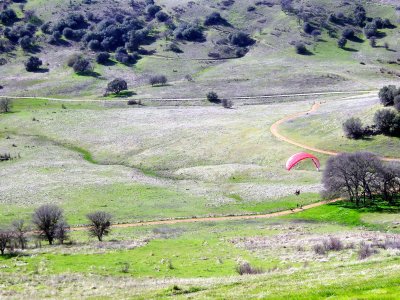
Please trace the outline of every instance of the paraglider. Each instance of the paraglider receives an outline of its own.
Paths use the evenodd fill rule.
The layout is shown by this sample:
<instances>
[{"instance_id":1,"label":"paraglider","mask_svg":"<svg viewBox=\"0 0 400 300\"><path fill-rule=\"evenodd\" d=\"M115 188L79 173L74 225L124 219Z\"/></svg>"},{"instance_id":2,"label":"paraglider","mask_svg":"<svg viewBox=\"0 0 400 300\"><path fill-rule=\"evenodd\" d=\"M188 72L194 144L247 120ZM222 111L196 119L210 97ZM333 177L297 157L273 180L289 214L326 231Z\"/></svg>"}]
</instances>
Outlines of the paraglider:
<instances>
[{"instance_id":1,"label":"paraglider","mask_svg":"<svg viewBox=\"0 0 400 300\"><path fill-rule=\"evenodd\" d=\"M289 171L301 161L307 159L311 159L319 172L320 164L318 158L311 154L303 152L301 152L296 154L295 154L289 158L287 162L286 163L286 169Z\"/></svg>"}]
</instances>

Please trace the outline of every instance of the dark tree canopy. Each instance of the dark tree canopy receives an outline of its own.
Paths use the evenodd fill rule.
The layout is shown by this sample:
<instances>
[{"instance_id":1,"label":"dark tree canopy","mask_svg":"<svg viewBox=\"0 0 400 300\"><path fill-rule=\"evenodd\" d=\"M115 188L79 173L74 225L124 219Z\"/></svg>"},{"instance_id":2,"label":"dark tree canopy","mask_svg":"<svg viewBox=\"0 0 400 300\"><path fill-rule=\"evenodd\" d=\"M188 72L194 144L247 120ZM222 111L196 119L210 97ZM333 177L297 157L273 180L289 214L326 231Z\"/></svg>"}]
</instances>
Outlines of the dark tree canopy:
<instances>
[{"instance_id":1,"label":"dark tree canopy","mask_svg":"<svg viewBox=\"0 0 400 300\"><path fill-rule=\"evenodd\" d=\"M10 9L6 9L0 13L0 22L5 25L7 26L11 25L18 20L17 14L16 14L14 10Z\"/></svg>"},{"instance_id":2,"label":"dark tree canopy","mask_svg":"<svg viewBox=\"0 0 400 300\"><path fill-rule=\"evenodd\" d=\"M346 120L343 125L343 129L346 136L347 137L351 139L358 139L363 137L365 131L362 123L360 119L358 118L351 118L347 120Z\"/></svg>"},{"instance_id":3,"label":"dark tree canopy","mask_svg":"<svg viewBox=\"0 0 400 300\"><path fill-rule=\"evenodd\" d=\"M240 31L238 32L237 32L229 34L228 38L231 44L241 47L246 47L251 45L255 43L255 40L253 39L246 33Z\"/></svg>"},{"instance_id":4,"label":"dark tree canopy","mask_svg":"<svg viewBox=\"0 0 400 300\"><path fill-rule=\"evenodd\" d=\"M117 78L108 83L107 87L107 91L113 93L119 94L121 91L126 90L128 89L127 82L124 80L120 78Z\"/></svg>"},{"instance_id":5,"label":"dark tree canopy","mask_svg":"<svg viewBox=\"0 0 400 300\"><path fill-rule=\"evenodd\" d=\"M97 54L96 58L96 62L100 64L106 64L108 61L109 63L110 55L108 52L101 52Z\"/></svg>"},{"instance_id":6,"label":"dark tree canopy","mask_svg":"<svg viewBox=\"0 0 400 300\"><path fill-rule=\"evenodd\" d=\"M390 86L384 86L384 87L380 89L379 94L380 102L385 106L390 106L394 104L394 98L399 95L400 95L400 89L393 85L388 85Z\"/></svg>"},{"instance_id":7,"label":"dark tree canopy","mask_svg":"<svg viewBox=\"0 0 400 300\"><path fill-rule=\"evenodd\" d=\"M296 53L299 54L304 55L308 53L308 51L304 43L300 42L296 42L295 47Z\"/></svg>"},{"instance_id":8,"label":"dark tree canopy","mask_svg":"<svg viewBox=\"0 0 400 300\"><path fill-rule=\"evenodd\" d=\"M220 101L219 97L217 93L213 91L209 91L211 92L208 92L206 96L208 101L214 103L219 103Z\"/></svg>"},{"instance_id":9,"label":"dark tree canopy","mask_svg":"<svg viewBox=\"0 0 400 300\"><path fill-rule=\"evenodd\" d=\"M81 57L79 57L74 63L72 66L73 69L75 73L80 74L84 74L89 72L92 71L93 68L89 60L85 58Z\"/></svg>"},{"instance_id":10,"label":"dark tree canopy","mask_svg":"<svg viewBox=\"0 0 400 300\"><path fill-rule=\"evenodd\" d=\"M207 16L206 17L204 23L205 26L220 25L225 25L229 23L221 16L219 12L214 12Z\"/></svg>"},{"instance_id":11,"label":"dark tree canopy","mask_svg":"<svg viewBox=\"0 0 400 300\"><path fill-rule=\"evenodd\" d=\"M400 135L400 115L395 110L391 109L381 109L376 112L374 116L374 122L377 129L380 133L387 135L397 136Z\"/></svg>"},{"instance_id":12,"label":"dark tree canopy","mask_svg":"<svg viewBox=\"0 0 400 300\"><path fill-rule=\"evenodd\" d=\"M197 24L191 23L182 23L174 30L174 34L177 39L180 39L190 41L202 41L204 40L203 29L199 26Z\"/></svg>"},{"instance_id":13,"label":"dark tree canopy","mask_svg":"<svg viewBox=\"0 0 400 300\"><path fill-rule=\"evenodd\" d=\"M42 67L42 62L38 57L32 56L25 62L25 67L28 72L34 72L40 69L41 65Z\"/></svg>"}]
</instances>

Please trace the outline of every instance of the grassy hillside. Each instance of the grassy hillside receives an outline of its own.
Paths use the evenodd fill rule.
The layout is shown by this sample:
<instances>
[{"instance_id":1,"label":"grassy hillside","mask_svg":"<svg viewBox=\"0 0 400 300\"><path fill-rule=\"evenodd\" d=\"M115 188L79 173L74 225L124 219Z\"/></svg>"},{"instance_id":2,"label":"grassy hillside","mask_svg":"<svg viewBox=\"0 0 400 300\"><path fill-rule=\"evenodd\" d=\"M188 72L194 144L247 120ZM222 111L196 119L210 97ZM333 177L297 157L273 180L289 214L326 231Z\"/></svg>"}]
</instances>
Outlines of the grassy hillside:
<instances>
[{"instance_id":1,"label":"grassy hillside","mask_svg":"<svg viewBox=\"0 0 400 300\"><path fill-rule=\"evenodd\" d=\"M254 4L247 1L237 0L228 5L213 1L200 1L193 4L167 0L157 2L175 26L185 22L198 22L202 24L210 13L219 12L229 25L202 25L205 41L199 42L177 40L163 23L156 20L149 20L142 6L136 12L125 3L101 1L101 5L72 2L72 6L66 1L47 1L45 5L33 0L26 3L24 11L33 10L42 23L52 22L52 27L62 17L79 12L86 18L92 14L97 17L110 18L106 8L114 7L121 15L138 17L150 31L151 41L142 45L139 51L140 58L136 63L125 65L114 60L107 67L94 63L96 53L87 48L85 43L63 38L68 45L51 45L46 42L51 36L38 29L36 42L40 50L36 55L42 59L49 72L33 73L25 72L23 63L31 53L21 50L17 45L12 53L1 55L8 61L2 68L0 80L4 88L1 93L6 94L73 97L101 98L108 81L118 77L126 79L136 98L167 97L204 97L206 91L213 90L226 97L237 95L254 95L316 91L375 89L385 83L396 82L399 65L390 63L397 60L398 40L398 31L394 29L380 29L376 47L372 49L361 28L347 23L337 24L325 20L332 14L345 13L345 17L351 17L355 4L351 2L331 2L311 1L293 2L297 13L283 12L278 2L270 1L266 4ZM247 47L248 53L243 57L228 56L226 60L223 48L233 47L225 44L229 33L245 31L256 41L254 45ZM96 77L75 75L71 68L66 66L67 59L74 53L83 53L92 60ZM364 1L364 5L368 18L388 18L394 26L398 17L394 6L374 1ZM354 29L357 38L349 41L344 49L337 48L337 41L344 29L349 27ZM161 73L167 76L169 84L163 87L151 87L148 83L149 76ZM306 21L319 30L323 34L316 39L302 30ZM297 42L304 42L310 55L297 55L293 45ZM171 43L175 43L183 52L177 53L166 50ZM219 53L220 58L210 57L209 53ZM386 42L389 46L389 51L383 47ZM18 4L12 6L18 12ZM249 11L249 6L256 8ZM187 81L189 75L193 80ZM97 21L89 24L95 25Z\"/></svg>"}]
</instances>

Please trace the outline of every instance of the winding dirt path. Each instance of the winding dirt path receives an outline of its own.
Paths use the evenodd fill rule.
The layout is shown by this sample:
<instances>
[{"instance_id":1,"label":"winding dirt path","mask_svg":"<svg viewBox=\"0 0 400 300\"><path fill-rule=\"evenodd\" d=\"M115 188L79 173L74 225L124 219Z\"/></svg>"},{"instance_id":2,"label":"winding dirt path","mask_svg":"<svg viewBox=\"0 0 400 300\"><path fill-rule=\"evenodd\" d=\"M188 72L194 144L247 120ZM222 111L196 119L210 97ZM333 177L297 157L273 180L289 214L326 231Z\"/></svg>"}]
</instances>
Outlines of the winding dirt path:
<instances>
[{"instance_id":1,"label":"winding dirt path","mask_svg":"<svg viewBox=\"0 0 400 300\"><path fill-rule=\"evenodd\" d=\"M277 138L282 141L299 147L304 149L318 153L324 154L332 156L338 155L340 152L329 150L325 150L321 149L302 143L298 142L283 135L279 131L279 126L284 123L288 122L315 112L320 108L321 104L319 101L313 104L310 110L293 114L285 117L275 122L270 128L271 133ZM400 162L400 158L392 157L382 157L381 159L385 161L389 161Z\"/></svg>"},{"instance_id":2,"label":"winding dirt path","mask_svg":"<svg viewBox=\"0 0 400 300\"><path fill-rule=\"evenodd\" d=\"M342 198L338 198L332 200L322 201L303 206L302 208L299 208L265 214L241 215L231 216L209 217L190 218L184 219L177 219L154 221L139 222L133 223L113 224L112 227L115 228L124 228L145 226L162 225L168 225L184 223L210 222L221 221L239 220L258 219L264 219L283 216L289 215L327 204L337 202L343 200ZM81 231L86 230L90 227L85 225L86 226L72 227L71 230L74 231Z\"/></svg>"}]
</instances>

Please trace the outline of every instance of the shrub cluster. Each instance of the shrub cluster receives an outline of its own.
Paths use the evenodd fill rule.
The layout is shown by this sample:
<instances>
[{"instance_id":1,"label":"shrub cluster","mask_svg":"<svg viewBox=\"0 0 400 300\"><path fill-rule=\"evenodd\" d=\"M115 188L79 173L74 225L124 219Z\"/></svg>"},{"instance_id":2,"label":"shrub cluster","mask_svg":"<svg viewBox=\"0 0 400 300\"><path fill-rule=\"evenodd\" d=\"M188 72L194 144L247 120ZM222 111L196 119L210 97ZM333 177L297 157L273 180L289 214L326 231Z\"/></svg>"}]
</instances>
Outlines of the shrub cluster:
<instances>
[{"instance_id":1,"label":"shrub cluster","mask_svg":"<svg viewBox=\"0 0 400 300\"><path fill-rule=\"evenodd\" d=\"M167 82L167 77L164 75L154 75L150 77L149 82L152 86L159 85L165 85Z\"/></svg>"},{"instance_id":2,"label":"shrub cluster","mask_svg":"<svg viewBox=\"0 0 400 300\"><path fill-rule=\"evenodd\" d=\"M65 220L64 213L62 209L56 205L42 205L35 210L32 216L32 222L33 228L23 220L14 220L11 225L5 228L0 228L0 251L1 255L4 255L7 248L11 252L13 252L15 248L26 249L28 241L28 236L35 236L47 241L51 246L56 240L62 245L69 237L70 227ZM87 215L88 222L89 220L88 231L89 235L95 237L100 241L102 241L104 236L109 235L112 219L112 215L106 212L98 211Z\"/></svg>"},{"instance_id":3,"label":"shrub cluster","mask_svg":"<svg viewBox=\"0 0 400 300\"><path fill-rule=\"evenodd\" d=\"M25 62L25 67L28 72L34 72L39 70L42 64L42 62L38 57L32 56Z\"/></svg>"},{"instance_id":4,"label":"shrub cluster","mask_svg":"<svg viewBox=\"0 0 400 300\"><path fill-rule=\"evenodd\" d=\"M181 23L174 31L174 36L178 39L190 41L202 41L204 40L203 29L198 25L194 23Z\"/></svg>"}]
</instances>

